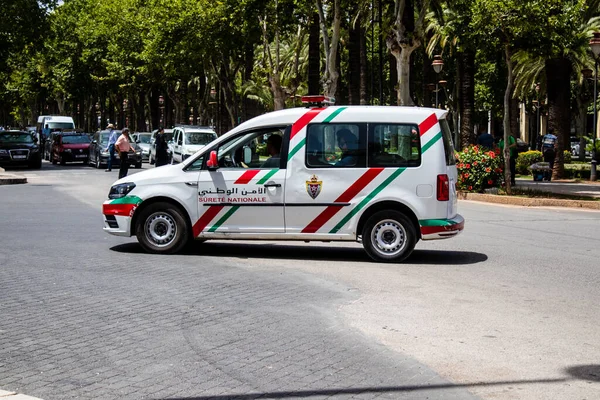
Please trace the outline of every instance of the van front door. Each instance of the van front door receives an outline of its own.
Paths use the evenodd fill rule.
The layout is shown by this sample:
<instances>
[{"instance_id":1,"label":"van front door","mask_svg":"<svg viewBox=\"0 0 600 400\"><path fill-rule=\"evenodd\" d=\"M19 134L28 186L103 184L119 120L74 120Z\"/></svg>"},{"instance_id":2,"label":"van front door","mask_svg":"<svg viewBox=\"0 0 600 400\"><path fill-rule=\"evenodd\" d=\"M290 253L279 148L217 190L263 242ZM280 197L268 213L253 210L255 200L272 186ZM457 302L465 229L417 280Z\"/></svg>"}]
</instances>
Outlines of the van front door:
<instances>
[{"instance_id":1,"label":"van front door","mask_svg":"<svg viewBox=\"0 0 600 400\"><path fill-rule=\"evenodd\" d=\"M262 130L248 131L232 138L213 149L217 154L219 166L216 170L203 169L200 174L198 184L198 204L200 217L194 228L195 236L216 237L223 236L231 233L238 234L252 233L265 235L283 233L285 229L283 196L285 183L285 158L280 155L285 127ZM267 146L268 141L276 144ZM269 139L274 135L279 137Z\"/></svg>"}]
</instances>

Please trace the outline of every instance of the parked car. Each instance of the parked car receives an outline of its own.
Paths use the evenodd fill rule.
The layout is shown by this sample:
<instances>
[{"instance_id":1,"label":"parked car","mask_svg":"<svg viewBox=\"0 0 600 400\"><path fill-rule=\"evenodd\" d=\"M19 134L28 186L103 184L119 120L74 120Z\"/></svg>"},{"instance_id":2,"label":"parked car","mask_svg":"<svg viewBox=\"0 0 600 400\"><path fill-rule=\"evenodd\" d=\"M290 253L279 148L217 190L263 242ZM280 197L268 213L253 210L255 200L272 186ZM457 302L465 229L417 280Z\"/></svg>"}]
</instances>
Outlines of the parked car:
<instances>
[{"instance_id":1,"label":"parked car","mask_svg":"<svg viewBox=\"0 0 600 400\"><path fill-rule=\"evenodd\" d=\"M64 133L55 136L52 146L52 163L54 164L59 163L64 166L68 162L82 162L86 165L88 163L90 140L87 134L62 132Z\"/></svg>"},{"instance_id":2,"label":"parked car","mask_svg":"<svg viewBox=\"0 0 600 400\"><path fill-rule=\"evenodd\" d=\"M152 136L152 133L148 132L140 132L132 135L135 141L142 150L142 161L148 162L150 157L150 148Z\"/></svg>"},{"instance_id":3,"label":"parked car","mask_svg":"<svg viewBox=\"0 0 600 400\"><path fill-rule=\"evenodd\" d=\"M7 131L0 131L0 166L26 166L37 169L41 168L42 162L40 148L37 141L29 132L13 130Z\"/></svg>"},{"instance_id":4,"label":"parked car","mask_svg":"<svg viewBox=\"0 0 600 400\"><path fill-rule=\"evenodd\" d=\"M154 130L151 137L150 144L150 148L149 163L154 166L156 159L156 148L155 143L158 130ZM168 144L168 153L169 163L171 162L173 153L172 141L173 135L173 129L165 129L164 131L165 139Z\"/></svg>"},{"instance_id":5,"label":"parked car","mask_svg":"<svg viewBox=\"0 0 600 400\"><path fill-rule=\"evenodd\" d=\"M95 133L89 147L89 152L88 163L99 169L100 168L107 164L109 153L107 149L110 134L110 130L103 130ZM142 165L142 151L140 147L136 142L131 144L135 148L135 152L130 151L128 154L128 160L131 165L141 169ZM116 166L120 165L120 160L117 152L115 152L115 157L113 161L113 166ZM121 131L117 129L117 134L120 135Z\"/></svg>"},{"instance_id":6,"label":"parked car","mask_svg":"<svg viewBox=\"0 0 600 400\"><path fill-rule=\"evenodd\" d=\"M182 125L180 126L176 126L173 130L173 137L172 142L173 150L172 163L180 163L214 140L218 137L215 131L211 127L201 126Z\"/></svg>"}]
</instances>

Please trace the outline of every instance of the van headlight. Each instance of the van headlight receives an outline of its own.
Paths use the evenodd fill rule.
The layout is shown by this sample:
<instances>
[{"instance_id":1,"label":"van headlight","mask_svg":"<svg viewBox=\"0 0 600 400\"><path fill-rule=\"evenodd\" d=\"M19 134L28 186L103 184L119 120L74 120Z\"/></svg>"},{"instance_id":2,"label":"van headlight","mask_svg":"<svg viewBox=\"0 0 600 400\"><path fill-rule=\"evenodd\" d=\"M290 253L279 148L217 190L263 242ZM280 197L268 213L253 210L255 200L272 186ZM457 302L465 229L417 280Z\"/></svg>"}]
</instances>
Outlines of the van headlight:
<instances>
[{"instance_id":1,"label":"van headlight","mask_svg":"<svg viewBox=\"0 0 600 400\"><path fill-rule=\"evenodd\" d=\"M109 199L116 199L124 197L136 187L135 183L131 183L126 183L114 185L110 188L109 195L108 194Z\"/></svg>"}]
</instances>

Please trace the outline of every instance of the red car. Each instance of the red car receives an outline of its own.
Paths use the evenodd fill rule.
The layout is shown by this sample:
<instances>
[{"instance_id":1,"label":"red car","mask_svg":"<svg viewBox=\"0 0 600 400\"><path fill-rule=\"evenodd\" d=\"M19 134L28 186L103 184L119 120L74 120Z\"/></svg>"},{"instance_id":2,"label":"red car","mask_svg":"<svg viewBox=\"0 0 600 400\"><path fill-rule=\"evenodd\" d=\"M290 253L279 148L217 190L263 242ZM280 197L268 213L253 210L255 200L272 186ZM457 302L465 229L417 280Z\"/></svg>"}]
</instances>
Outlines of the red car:
<instances>
[{"instance_id":1,"label":"red car","mask_svg":"<svg viewBox=\"0 0 600 400\"><path fill-rule=\"evenodd\" d=\"M87 165L88 161L88 151L90 144L90 140L87 134L66 134L56 135L52 148L52 164L60 163L62 166L67 162L81 162Z\"/></svg>"}]
</instances>

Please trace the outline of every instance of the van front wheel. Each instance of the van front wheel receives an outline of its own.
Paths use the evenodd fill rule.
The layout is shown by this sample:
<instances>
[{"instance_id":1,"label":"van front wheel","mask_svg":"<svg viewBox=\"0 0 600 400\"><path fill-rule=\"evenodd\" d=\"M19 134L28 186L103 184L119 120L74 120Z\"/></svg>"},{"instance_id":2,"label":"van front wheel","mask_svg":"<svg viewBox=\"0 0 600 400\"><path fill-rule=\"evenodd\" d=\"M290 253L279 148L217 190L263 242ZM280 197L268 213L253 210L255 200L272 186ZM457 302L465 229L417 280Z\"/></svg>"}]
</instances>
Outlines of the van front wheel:
<instances>
[{"instance_id":1,"label":"van front wheel","mask_svg":"<svg viewBox=\"0 0 600 400\"><path fill-rule=\"evenodd\" d=\"M186 222L180 210L176 207L168 203L160 202L151 205L144 209L139 217L136 229L136 235L139 242L144 249L151 253L177 253L188 242L190 235Z\"/></svg>"},{"instance_id":2,"label":"van front wheel","mask_svg":"<svg viewBox=\"0 0 600 400\"><path fill-rule=\"evenodd\" d=\"M365 251L374 261L393 262L400 262L406 259L412 252L416 244L417 240L415 229L410 219L400 212L390 210L377 212L368 219L362 231L362 241Z\"/></svg>"}]
</instances>

